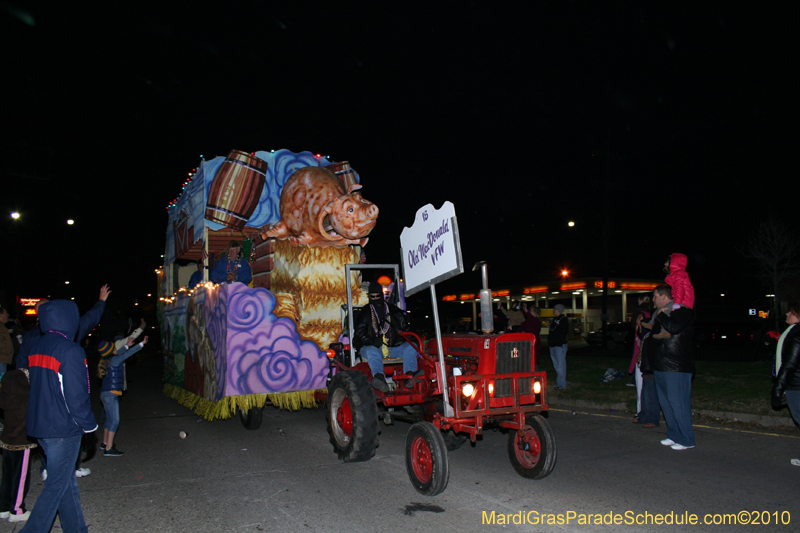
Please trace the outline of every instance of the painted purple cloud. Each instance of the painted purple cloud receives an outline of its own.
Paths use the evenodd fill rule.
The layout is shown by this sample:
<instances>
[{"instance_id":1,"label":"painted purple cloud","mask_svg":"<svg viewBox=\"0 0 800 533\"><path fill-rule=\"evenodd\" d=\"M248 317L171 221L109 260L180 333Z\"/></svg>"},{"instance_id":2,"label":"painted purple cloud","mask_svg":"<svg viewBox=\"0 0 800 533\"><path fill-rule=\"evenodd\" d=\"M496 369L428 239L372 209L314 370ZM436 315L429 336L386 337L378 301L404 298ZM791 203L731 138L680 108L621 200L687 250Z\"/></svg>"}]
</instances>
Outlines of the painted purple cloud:
<instances>
[{"instance_id":1,"label":"painted purple cloud","mask_svg":"<svg viewBox=\"0 0 800 533\"><path fill-rule=\"evenodd\" d=\"M295 323L287 318L278 318L272 312L277 304L274 295L263 288L251 289L242 284L236 283L220 288L227 293L227 351L228 371L225 383L225 396L249 394L311 390L324 387L328 371L328 360L313 342L302 340L297 333Z\"/></svg>"}]
</instances>

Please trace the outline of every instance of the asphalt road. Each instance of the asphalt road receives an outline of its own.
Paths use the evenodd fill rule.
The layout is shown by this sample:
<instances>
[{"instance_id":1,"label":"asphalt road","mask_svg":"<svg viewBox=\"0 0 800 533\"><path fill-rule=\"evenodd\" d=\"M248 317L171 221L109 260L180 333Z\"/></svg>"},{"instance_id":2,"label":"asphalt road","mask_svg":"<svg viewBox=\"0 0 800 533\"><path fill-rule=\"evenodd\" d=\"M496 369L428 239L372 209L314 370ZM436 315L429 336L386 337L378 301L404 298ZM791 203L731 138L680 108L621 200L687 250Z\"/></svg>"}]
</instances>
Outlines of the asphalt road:
<instances>
[{"instance_id":1,"label":"asphalt road","mask_svg":"<svg viewBox=\"0 0 800 533\"><path fill-rule=\"evenodd\" d=\"M485 531L794 531L800 521L800 467L790 466L789 459L800 456L800 431L752 431L696 424L697 448L679 453L660 445L665 428L646 430L630 422L628 414L552 408L549 419L558 442L558 461L551 476L535 482L516 475L507 458L505 434L490 431L473 447L467 445L450 454L450 483L445 492L436 497L423 497L412 488L405 471L404 452L406 422L383 427L377 456L367 463L345 464L338 461L328 440L323 409L289 412L267 407L260 430L246 431L237 419L206 422L161 393L159 355L146 351L129 367L130 389L121 403L121 424L116 443L126 455L116 458L97 455L84 463L93 473L79 480L83 509L91 532L260 532ZM771 521L768 525L702 525L705 515L736 514L747 511L747 520ZM33 466L32 485L27 501L30 509L43 486L36 461ZM696 514L700 525L656 525L656 514L676 522ZM544 513L568 523L536 525ZM1 521L0 533L21 530L21 525ZM593 522L620 520L618 524L581 524L581 516ZM500 525L501 515L512 524ZM776 526L776 519L790 524Z\"/></svg>"}]
</instances>

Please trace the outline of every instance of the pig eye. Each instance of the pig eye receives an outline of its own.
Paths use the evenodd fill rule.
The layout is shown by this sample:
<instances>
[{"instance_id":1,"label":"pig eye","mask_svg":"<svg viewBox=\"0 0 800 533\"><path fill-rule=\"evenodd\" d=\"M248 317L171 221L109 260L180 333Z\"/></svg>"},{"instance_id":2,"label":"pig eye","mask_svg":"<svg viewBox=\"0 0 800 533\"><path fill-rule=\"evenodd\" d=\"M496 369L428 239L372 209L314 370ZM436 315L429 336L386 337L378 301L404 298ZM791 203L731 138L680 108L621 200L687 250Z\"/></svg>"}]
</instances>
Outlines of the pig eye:
<instances>
[{"instance_id":1,"label":"pig eye","mask_svg":"<svg viewBox=\"0 0 800 533\"><path fill-rule=\"evenodd\" d=\"M351 206L348 210L349 213L353 213L354 212L354 208L352 207Z\"/></svg>"}]
</instances>

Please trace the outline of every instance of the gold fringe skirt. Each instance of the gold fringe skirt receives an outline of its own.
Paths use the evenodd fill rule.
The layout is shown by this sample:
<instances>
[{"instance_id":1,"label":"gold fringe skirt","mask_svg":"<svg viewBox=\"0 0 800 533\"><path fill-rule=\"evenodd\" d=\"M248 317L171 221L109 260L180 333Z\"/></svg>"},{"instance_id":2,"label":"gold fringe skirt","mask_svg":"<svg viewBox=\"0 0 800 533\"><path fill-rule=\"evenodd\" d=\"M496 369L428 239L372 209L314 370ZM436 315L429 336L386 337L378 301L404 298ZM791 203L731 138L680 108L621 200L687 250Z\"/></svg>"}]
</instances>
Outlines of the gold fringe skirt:
<instances>
[{"instance_id":1,"label":"gold fringe skirt","mask_svg":"<svg viewBox=\"0 0 800 533\"><path fill-rule=\"evenodd\" d=\"M318 404L315 398L316 392L327 392L327 389L281 393L255 394L231 396L223 397L219 402L212 402L178 386L166 383L163 389L163 395L176 400L199 416L209 421L220 419L227 419L236 415L237 411L247 412L252 408L260 408L265 406L268 402L281 409L292 410L299 410L303 408L317 408Z\"/></svg>"}]
</instances>

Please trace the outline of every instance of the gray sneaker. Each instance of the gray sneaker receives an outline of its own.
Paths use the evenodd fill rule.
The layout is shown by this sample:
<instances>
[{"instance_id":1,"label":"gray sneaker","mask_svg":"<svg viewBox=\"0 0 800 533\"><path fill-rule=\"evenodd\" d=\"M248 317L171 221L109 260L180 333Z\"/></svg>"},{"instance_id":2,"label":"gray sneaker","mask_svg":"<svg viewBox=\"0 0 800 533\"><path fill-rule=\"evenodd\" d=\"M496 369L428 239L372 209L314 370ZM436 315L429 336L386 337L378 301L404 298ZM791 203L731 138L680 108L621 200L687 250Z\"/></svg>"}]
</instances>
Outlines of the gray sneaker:
<instances>
[{"instance_id":1,"label":"gray sneaker","mask_svg":"<svg viewBox=\"0 0 800 533\"><path fill-rule=\"evenodd\" d=\"M125 453L116 449L115 447L112 447L105 450L103 455L106 456L121 456Z\"/></svg>"}]
</instances>

